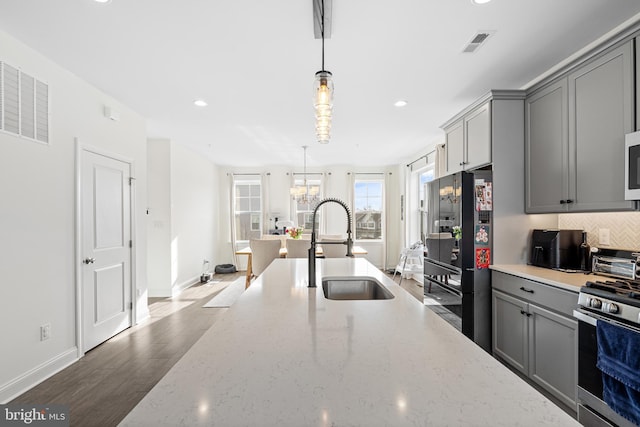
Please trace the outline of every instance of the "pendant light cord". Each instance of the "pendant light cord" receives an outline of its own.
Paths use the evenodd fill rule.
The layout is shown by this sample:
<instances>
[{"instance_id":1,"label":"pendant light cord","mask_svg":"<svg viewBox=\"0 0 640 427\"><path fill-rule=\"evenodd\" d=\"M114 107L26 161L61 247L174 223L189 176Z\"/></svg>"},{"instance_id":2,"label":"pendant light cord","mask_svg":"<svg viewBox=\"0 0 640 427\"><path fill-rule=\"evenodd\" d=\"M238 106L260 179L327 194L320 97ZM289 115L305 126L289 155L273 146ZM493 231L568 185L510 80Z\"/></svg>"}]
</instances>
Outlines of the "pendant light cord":
<instances>
[{"instance_id":1,"label":"pendant light cord","mask_svg":"<svg viewBox=\"0 0 640 427\"><path fill-rule=\"evenodd\" d=\"M326 71L324 69L324 32L325 24L324 11L325 13L324 4L324 0L322 0L321 21L321 28L322 48L322 68L321 66L322 71Z\"/></svg>"}]
</instances>

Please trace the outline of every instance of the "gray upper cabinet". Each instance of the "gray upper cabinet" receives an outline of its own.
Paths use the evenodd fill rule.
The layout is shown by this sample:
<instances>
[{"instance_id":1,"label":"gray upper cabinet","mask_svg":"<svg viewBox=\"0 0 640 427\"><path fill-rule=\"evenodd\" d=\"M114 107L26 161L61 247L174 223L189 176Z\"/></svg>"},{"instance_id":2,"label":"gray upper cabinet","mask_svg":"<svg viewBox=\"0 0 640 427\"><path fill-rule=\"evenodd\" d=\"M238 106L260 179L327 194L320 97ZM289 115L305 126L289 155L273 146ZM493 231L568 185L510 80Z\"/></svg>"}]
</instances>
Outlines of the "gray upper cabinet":
<instances>
[{"instance_id":1,"label":"gray upper cabinet","mask_svg":"<svg viewBox=\"0 0 640 427\"><path fill-rule=\"evenodd\" d=\"M474 169L492 162L491 149L492 151L491 140L491 102L487 102L464 118L464 123L466 138L466 157L464 161L464 169Z\"/></svg>"},{"instance_id":2,"label":"gray upper cabinet","mask_svg":"<svg viewBox=\"0 0 640 427\"><path fill-rule=\"evenodd\" d=\"M464 131L463 120L460 120L447 129L445 135L446 157L447 173L450 174L463 170L464 154Z\"/></svg>"},{"instance_id":3,"label":"gray upper cabinet","mask_svg":"<svg viewBox=\"0 0 640 427\"><path fill-rule=\"evenodd\" d=\"M461 118L449 125L445 129L445 140L447 159L447 168L446 173L451 174L463 170L469 170L492 163L491 150L491 101L488 101L466 114Z\"/></svg>"},{"instance_id":4,"label":"gray upper cabinet","mask_svg":"<svg viewBox=\"0 0 640 427\"><path fill-rule=\"evenodd\" d=\"M633 42L629 41L598 56L560 79L528 96L526 102L526 208L528 213L632 210L636 208L635 202L624 201L624 135L634 130L634 60Z\"/></svg>"},{"instance_id":5,"label":"gray upper cabinet","mask_svg":"<svg viewBox=\"0 0 640 427\"><path fill-rule=\"evenodd\" d=\"M568 137L567 80L563 79L527 97L525 105L526 121L525 125L526 133L526 162L525 166L526 176L526 206L527 212L555 212L564 209L564 202L567 198L569 173L568 166Z\"/></svg>"}]
</instances>

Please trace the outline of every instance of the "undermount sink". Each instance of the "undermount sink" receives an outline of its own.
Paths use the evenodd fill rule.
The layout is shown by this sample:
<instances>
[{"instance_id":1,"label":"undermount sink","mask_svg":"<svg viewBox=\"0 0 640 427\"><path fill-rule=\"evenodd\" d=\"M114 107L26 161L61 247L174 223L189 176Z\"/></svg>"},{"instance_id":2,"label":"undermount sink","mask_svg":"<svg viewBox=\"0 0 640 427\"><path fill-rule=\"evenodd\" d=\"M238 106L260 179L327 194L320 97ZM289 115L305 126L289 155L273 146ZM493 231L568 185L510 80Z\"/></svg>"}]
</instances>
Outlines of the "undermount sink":
<instances>
[{"instance_id":1,"label":"undermount sink","mask_svg":"<svg viewBox=\"0 0 640 427\"><path fill-rule=\"evenodd\" d=\"M322 279L322 287L325 298L333 300L381 300L394 298L394 295L383 285L377 280L371 277L355 276L348 276L346 277L326 277Z\"/></svg>"}]
</instances>

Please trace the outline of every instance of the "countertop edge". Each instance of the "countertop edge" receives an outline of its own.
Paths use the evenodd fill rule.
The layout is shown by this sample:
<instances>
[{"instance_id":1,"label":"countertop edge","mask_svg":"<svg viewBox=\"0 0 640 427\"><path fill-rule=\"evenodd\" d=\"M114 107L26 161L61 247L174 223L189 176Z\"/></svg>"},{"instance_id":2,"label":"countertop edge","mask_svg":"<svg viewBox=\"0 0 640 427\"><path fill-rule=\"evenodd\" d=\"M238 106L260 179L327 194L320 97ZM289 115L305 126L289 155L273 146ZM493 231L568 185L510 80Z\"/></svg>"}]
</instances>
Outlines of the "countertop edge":
<instances>
[{"instance_id":1,"label":"countertop edge","mask_svg":"<svg viewBox=\"0 0 640 427\"><path fill-rule=\"evenodd\" d=\"M545 284L573 292L579 292L580 287L584 285L589 280L595 280L595 278L602 280L607 280L603 277L582 273L569 273L538 267L528 265L512 264L499 264L490 266L492 270L516 276Z\"/></svg>"}]
</instances>

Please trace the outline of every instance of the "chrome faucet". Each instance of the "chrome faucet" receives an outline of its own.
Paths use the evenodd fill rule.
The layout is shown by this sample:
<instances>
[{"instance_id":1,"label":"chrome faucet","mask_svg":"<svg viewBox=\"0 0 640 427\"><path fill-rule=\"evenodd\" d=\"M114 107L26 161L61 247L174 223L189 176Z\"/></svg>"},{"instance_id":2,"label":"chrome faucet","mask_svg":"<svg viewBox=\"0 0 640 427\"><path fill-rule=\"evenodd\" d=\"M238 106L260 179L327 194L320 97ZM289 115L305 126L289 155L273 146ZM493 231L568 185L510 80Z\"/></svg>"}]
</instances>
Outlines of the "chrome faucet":
<instances>
[{"instance_id":1,"label":"chrome faucet","mask_svg":"<svg viewBox=\"0 0 640 427\"><path fill-rule=\"evenodd\" d=\"M312 221L311 246L310 245L308 260L308 268L309 272L308 287L316 287L316 246L317 246L315 230L316 220L316 214L318 210L323 204L331 202L341 205L345 210L347 214L347 239L344 241L340 241L322 242L322 245L331 244L343 244L347 246L346 257L354 257L352 250L353 248L353 243L351 227L352 219L351 212L345 202L335 198L327 198L320 201L316 206L313 212Z\"/></svg>"}]
</instances>

